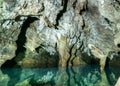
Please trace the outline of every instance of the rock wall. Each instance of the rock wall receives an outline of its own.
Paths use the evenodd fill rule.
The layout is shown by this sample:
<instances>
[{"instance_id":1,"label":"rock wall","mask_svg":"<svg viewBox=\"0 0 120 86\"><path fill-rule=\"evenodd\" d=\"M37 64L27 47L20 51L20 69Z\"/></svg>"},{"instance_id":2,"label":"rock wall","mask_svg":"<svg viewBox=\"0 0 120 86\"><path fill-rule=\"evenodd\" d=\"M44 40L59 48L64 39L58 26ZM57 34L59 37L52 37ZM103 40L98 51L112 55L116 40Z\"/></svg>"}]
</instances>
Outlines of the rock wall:
<instances>
[{"instance_id":1,"label":"rock wall","mask_svg":"<svg viewBox=\"0 0 120 86\"><path fill-rule=\"evenodd\" d=\"M100 61L101 70L103 70L106 62L107 57L119 59L119 53L117 53L119 50L120 44L119 37L120 25L119 21L120 17L119 10L120 12L119 4L120 6L120 1L118 0L82 0L26 0L1 0L0 3L1 4L0 9L0 49L0 65L2 65L6 60L13 61L16 63L13 65L22 65L26 66L25 61L30 61L30 64L35 64L40 63L37 61L42 61L46 63L52 58L52 62L63 67L65 66L69 66L81 64L90 63L93 56L94 57L101 60ZM41 60L44 56L48 60Z\"/></svg>"}]
</instances>

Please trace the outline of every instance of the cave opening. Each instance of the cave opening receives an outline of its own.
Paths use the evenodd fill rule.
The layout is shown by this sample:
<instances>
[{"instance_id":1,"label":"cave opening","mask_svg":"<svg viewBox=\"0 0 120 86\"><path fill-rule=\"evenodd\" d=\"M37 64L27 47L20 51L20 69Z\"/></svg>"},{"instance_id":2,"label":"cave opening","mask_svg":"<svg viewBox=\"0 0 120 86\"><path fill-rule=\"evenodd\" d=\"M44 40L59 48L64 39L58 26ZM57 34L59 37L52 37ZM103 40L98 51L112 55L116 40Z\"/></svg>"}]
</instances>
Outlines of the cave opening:
<instances>
[{"instance_id":1,"label":"cave opening","mask_svg":"<svg viewBox=\"0 0 120 86\"><path fill-rule=\"evenodd\" d=\"M57 16L56 21L55 27L58 29L57 26L59 25L59 21L60 19L66 11L67 9L68 0L62 0L63 9L61 10L60 11Z\"/></svg>"},{"instance_id":2,"label":"cave opening","mask_svg":"<svg viewBox=\"0 0 120 86\"><path fill-rule=\"evenodd\" d=\"M118 48L120 48L120 44L117 44Z\"/></svg>"}]
</instances>

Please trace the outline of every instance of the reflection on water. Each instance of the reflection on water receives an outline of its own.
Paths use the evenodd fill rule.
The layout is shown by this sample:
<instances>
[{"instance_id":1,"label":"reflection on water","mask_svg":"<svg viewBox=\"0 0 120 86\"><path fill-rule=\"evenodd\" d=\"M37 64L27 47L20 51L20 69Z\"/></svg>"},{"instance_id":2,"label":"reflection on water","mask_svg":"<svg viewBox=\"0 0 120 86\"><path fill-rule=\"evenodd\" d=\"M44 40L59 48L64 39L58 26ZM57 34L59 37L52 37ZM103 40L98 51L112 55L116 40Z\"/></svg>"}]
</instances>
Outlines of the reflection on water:
<instances>
[{"instance_id":1,"label":"reflection on water","mask_svg":"<svg viewBox=\"0 0 120 86\"><path fill-rule=\"evenodd\" d=\"M120 69L114 67L108 68L106 68L106 71L102 73L100 73L99 67L95 66L85 65L81 65L81 66L66 68L43 68L27 69L19 69L15 68L11 69L2 69L2 72L0 72L0 86L114 86L120 74Z\"/></svg>"}]
</instances>

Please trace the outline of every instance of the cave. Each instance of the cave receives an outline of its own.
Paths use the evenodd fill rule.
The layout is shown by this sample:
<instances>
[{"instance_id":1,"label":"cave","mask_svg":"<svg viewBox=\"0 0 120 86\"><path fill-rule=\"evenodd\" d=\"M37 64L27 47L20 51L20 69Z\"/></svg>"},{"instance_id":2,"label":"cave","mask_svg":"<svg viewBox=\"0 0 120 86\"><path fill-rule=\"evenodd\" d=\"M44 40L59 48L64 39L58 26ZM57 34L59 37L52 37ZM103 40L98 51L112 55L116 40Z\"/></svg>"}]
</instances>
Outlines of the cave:
<instances>
[{"instance_id":1,"label":"cave","mask_svg":"<svg viewBox=\"0 0 120 86\"><path fill-rule=\"evenodd\" d=\"M118 0L111 1L105 0L26 0L28 1L22 0L1 0L0 3L0 53L0 86L113 86L120 83L118 79L120 75L120 63L119 65L120 57L120 50L119 52L120 44L120 23L119 21L120 17L119 13L120 7L120 1Z\"/></svg>"}]
</instances>

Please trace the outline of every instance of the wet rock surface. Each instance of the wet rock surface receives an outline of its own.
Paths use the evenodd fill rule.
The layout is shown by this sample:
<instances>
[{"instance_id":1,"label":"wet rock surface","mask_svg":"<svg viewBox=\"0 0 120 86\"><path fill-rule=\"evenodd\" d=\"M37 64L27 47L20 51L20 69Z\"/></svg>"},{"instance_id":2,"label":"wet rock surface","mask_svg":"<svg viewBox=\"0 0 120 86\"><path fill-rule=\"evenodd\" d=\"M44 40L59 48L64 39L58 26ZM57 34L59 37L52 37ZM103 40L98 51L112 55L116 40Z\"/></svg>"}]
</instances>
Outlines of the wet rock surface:
<instances>
[{"instance_id":1,"label":"wet rock surface","mask_svg":"<svg viewBox=\"0 0 120 86\"><path fill-rule=\"evenodd\" d=\"M110 66L119 67L120 55L120 13L119 15L120 7L120 1L118 0L62 0L6 0L1 0L0 3L0 66L2 69L7 68L20 68L20 70L23 68L35 68L40 67L38 68L55 67L66 67L67 71L63 71L59 77L59 71L57 74L59 80L51 83L53 84L57 82L56 86L63 85L71 85L75 83L81 84L87 81L89 84L89 77L95 77L96 73L90 73L94 75L92 76L88 74L88 78L80 82L76 79L74 74L71 74L71 70L67 69L69 67L82 64L94 64L99 65L102 73L101 77L105 75L104 68ZM23 83L29 86L32 79L27 78L21 83L17 83L17 80L14 84L19 86ZM47 86L52 85L48 79L48 82L44 82L41 84L46 86L45 83L47 83ZM64 78L67 82L60 83L59 79ZM14 77L7 72L8 71L3 71L4 73L9 75L9 77ZM67 73L67 76L61 77L63 75ZM108 77L103 77L104 79L108 80ZM91 85L97 81L93 80ZM10 82L9 80L8 84L11 85ZM34 83L37 83L36 79ZM118 78L115 78L115 82L116 80Z\"/></svg>"}]
</instances>

